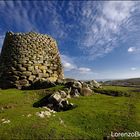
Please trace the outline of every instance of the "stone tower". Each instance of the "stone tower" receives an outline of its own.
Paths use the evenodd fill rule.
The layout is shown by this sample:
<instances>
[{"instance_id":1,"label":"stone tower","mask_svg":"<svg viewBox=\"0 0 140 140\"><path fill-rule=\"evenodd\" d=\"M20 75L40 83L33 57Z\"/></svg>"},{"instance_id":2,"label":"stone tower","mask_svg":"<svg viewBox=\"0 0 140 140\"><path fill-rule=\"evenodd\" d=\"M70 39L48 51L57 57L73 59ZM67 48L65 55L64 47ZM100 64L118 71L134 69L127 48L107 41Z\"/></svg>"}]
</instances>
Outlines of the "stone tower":
<instances>
[{"instance_id":1,"label":"stone tower","mask_svg":"<svg viewBox=\"0 0 140 140\"><path fill-rule=\"evenodd\" d=\"M7 32L5 37L4 42L0 56L0 87L3 88L9 88L14 87L19 88L31 86L31 85L39 80L48 80L52 82L54 82L59 79L63 79L63 71L60 58L59 52L58 50L56 41L51 37L50 36L37 33L33 32L25 33L19 33Z\"/></svg>"}]
</instances>

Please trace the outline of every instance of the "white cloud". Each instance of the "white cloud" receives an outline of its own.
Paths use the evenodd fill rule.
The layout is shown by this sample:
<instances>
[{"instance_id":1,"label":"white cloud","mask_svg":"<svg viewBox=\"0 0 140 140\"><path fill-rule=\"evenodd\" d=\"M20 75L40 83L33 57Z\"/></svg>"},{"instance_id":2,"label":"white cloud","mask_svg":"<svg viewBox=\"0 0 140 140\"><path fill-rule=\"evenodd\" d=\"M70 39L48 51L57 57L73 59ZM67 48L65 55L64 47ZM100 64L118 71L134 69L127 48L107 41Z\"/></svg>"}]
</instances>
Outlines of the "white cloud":
<instances>
[{"instance_id":1,"label":"white cloud","mask_svg":"<svg viewBox=\"0 0 140 140\"><path fill-rule=\"evenodd\" d=\"M70 71L76 69L77 69L77 68L76 64L75 64L73 59L66 55L62 54L63 55L59 55L61 56L61 60L65 71Z\"/></svg>"},{"instance_id":2,"label":"white cloud","mask_svg":"<svg viewBox=\"0 0 140 140\"><path fill-rule=\"evenodd\" d=\"M75 58L67 56L68 55L61 54L61 58L64 69L64 74L66 79L67 76L67 78L71 78L83 80L95 79L96 76L97 78L98 73L92 70L91 68L87 67L82 67L75 63Z\"/></svg>"},{"instance_id":3,"label":"white cloud","mask_svg":"<svg viewBox=\"0 0 140 140\"><path fill-rule=\"evenodd\" d=\"M80 67L79 69L78 67L78 71L81 73L87 73L91 72L91 69L89 68L84 67Z\"/></svg>"},{"instance_id":4,"label":"white cloud","mask_svg":"<svg viewBox=\"0 0 140 140\"><path fill-rule=\"evenodd\" d=\"M136 70L136 67L132 67L131 70L134 71Z\"/></svg>"},{"instance_id":5,"label":"white cloud","mask_svg":"<svg viewBox=\"0 0 140 140\"><path fill-rule=\"evenodd\" d=\"M124 35L122 31L122 27L126 30L131 31L136 30L133 22L132 17L134 9L138 8L140 3L139 3L132 1L124 1L126 2L120 1L106 1L101 3L96 4L96 7L98 10L97 14L94 10L95 8L92 6L93 2L88 2L92 4L88 5L87 3L83 6L83 10L85 14L86 12L84 11L91 11L93 12L88 12L88 18L85 18L87 19L83 21L86 23L81 22L84 26L85 30L85 34L82 41L80 39L81 43L81 47L85 52L89 54L90 57L94 59L94 58L103 56L111 51L120 45L117 44L118 40L126 41L127 35Z\"/></svg>"},{"instance_id":6,"label":"white cloud","mask_svg":"<svg viewBox=\"0 0 140 140\"><path fill-rule=\"evenodd\" d=\"M64 62L63 65L66 70L71 70L75 68L75 66L68 62Z\"/></svg>"},{"instance_id":7,"label":"white cloud","mask_svg":"<svg viewBox=\"0 0 140 140\"><path fill-rule=\"evenodd\" d=\"M128 47L128 52L134 52L136 50L135 47L130 47L129 49Z\"/></svg>"},{"instance_id":8,"label":"white cloud","mask_svg":"<svg viewBox=\"0 0 140 140\"><path fill-rule=\"evenodd\" d=\"M115 22L119 24L124 20L130 16L131 12L133 9L132 9L135 3L132 1L126 1L128 2L124 1L108 1L110 2L106 2L103 9L103 13L106 18L111 21Z\"/></svg>"},{"instance_id":9,"label":"white cloud","mask_svg":"<svg viewBox=\"0 0 140 140\"><path fill-rule=\"evenodd\" d=\"M74 59L68 56L63 54L64 55L61 55L62 64L64 68L65 71L72 71L78 73L85 74L92 73L92 70L90 68L86 67L79 67L79 66L75 64Z\"/></svg>"},{"instance_id":10,"label":"white cloud","mask_svg":"<svg viewBox=\"0 0 140 140\"><path fill-rule=\"evenodd\" d=\"M129 49L128 47L128 52L131 53L140 53L140 48L136 47L130 47Z\"/></svg>"}]
</instances>

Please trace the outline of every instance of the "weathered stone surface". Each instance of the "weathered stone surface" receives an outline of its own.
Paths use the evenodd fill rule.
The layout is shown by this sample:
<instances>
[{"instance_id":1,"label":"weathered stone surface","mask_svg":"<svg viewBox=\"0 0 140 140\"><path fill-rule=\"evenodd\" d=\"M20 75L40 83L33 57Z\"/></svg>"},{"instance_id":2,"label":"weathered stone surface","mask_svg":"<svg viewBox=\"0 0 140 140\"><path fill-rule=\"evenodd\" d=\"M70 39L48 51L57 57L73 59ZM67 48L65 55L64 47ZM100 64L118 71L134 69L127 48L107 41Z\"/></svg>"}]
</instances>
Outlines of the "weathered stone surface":
<instances>
[{"instance_id":1,"label":"weathered stone surface","mask_svg":"<svg viewBox=\"0 0 140 140\"><path fill-rule=\"evenodd\" d=\"M27 71L23 72L23 75L28 76L32 75L31 74L31 72Z\"/></svg>"},{"instance_id":2,"label":"weathered stone surface","mask_svg":"<svg viewBox=\"0 0 140 140\"><path fill-rule=\"evenodd\" d=\"M2 51L0 55L0 79L4 79L3 81L1 80L2 84L3 82L4 87L2 87L1 83L0 88L5 88L7 84L7 88L9 83L11 83L10 87L12 87L12 83L14 88L16 86L18 87L27 86L29 82L31 83L38 79L39 80L43 78L47 80L55 82L56 80L60 80L64 78L63 71L59 54L56 41L51 37L47 35L43 35L38 33L33 32L25 33L17 33L7 32L6 35L3 46ZM11 76L12 75L16 77L7 79ZM5 78L5 74L6 76L8 78ZM16 83L13 82L16 81ZM17 77L19 78L14 78Z\"/></svg>"},{"instance_id":3,"label":"weathered stone surface","mask_svg":"<svg viewBox=\"0 0 140 140\"><path fill-rule=\"evenodd\" d=\"M20 68L19 66L19 68L21 72L26 71L26 68L21 66Z\"/></svg>"},{"instance_id":4,"label":"weathered stone surface","mask_svg":"<svg viewBox=\"0 0 140 140\"><path fill-rule=\"evenodd\" d=\"M93 95L94 91L93 93L92 89L89 84L85 83L87 82L78 81L74 79L62 79L64 80L59 81L61 80L56 81L58 82L58 84L66 85L64 86L69 90L67 91L71 96L72 97L79 97L80 95L84 96L88 96Z\"/></svg>"},{"instance_id":5,"label":"weathered stone surface","mask_svg":"<svg viewBox=\"0 0 140 140\"><path fill-rule=\"evenodd\" d=\"M81 89L81 95L84 96L88 96L92 95L93 92L90 88L84 87Z\"/></svg>"},{"instance_id":6,"label":"weathered stone surface","mask_svg":"<svg viewBox=\"0 0 140 140\"><path fill-rule=\"evenodd\" d=\"M52 103L54 104L58 104L62 99L61 98L61 94L60 96L59 92L55 92L57 93L52 94L49 98L48 100Z\"/></svg>"},{"instance_id":7,"label":"weathered stone surface","mask_svg":"<svg viewBox=\"0 0 140 140\"><path fill-rule=\"evenodd\" d=\"M80 95L79 91L77 90L79 89L72 88L70 92L70 95L73 97L79 97ZM81 90L80 89L80 91L81 91Z\"/></svg>"},{"instance_id":8,"label":"weathered stone surface","mask_svg":"<svg viewBox=\"0 0 140 140\"><path fill-rule=\"evenodd\" d=\"M57 80L57 77L49 77L48 80L54 82Z\"/></svg>"},{"instance_id":9,"label":"weathered stone surface","mask_svg":"<svg viewBox=\"0 0 140 140\"><path fill-rule=\"evenodd\" d=\"M11 76L10 75L9 80L14 81L18 80L20 78L17 76Z\"/></svg>"},{"instance_id":10,"label":"weathered stone surface","mask_svg":"<svg viewBox=\"0 0 140 140\"><path fill-rule=\"evenodd\" d=\"M92 81L88 81L87 83L90 87L91 88L102 88L101 84L100 84L96 81L94 80L90 80Z\"/></svg>"},{"instance_id":11,"label":"weathered stone surface","mask_svg":"<svg viewBox=\"0 0 140 140\"><path fill-rule=\"evenodd\" d=\"M29 71L33 72L34 70L34 66L30 66L28 67L28 71Z\"/></svg>"},{"instance_id":12,"label":"weathered stone surface","mask_svg":"<svg viewBox=\"0 0 140 140\"><path fill-rule=\"evenodd\" d=\"M64 91L60 91L59 94L60 94L62 98L67 98L67 93Z\"/></svg>"},{"instance_id":13,"label":"weathered stone surface","mask_svg":"<svg viewBox=\"0 0 140 140\"><path fill-rule=\"evenodd\" d=\"M29 86L29 81L25 79L22 80L19 80L19 85L17 85L19 87L22 88L22 86ZM23 85L21 86L21 85Z\"/></svg>"},{"instance_id":14,"label":"weathered stone surface","mask_svg":"<svg viewBox=\"0 0 140 140\"><path fill-rule=\"evenodd\" d=\"M82 88L82 84L78 81L76 81L73 83L73 87L78 89Z\"/></svg>"},{"instance_id":15,"label":"weathered stone surface","mask_svg":"<svg viewBox=\"0 0 140 140\"><path fill-rule=\"evenodd\" d=\"M68 99L67 101L67 97L68 95L63 91L59 91L61 92L56 92L49 97L48 100L48 105L47 106L51 104L51 109L55 110L56 111L64 111L77 107L71 103L69 103Z\"/></svg>"},{"instance_id":16,"label":"weathered stone surface","mask_svg":"<svg viewBox=\"0 0 140 140\"><path fill-rule=\"evenodd\" d=\"M44 69L45 71L47 67L45 66L39 66L39 69L43 71Z\"/></svg>"},{"instance_id":17,"label":"weathered stone surface","mask_svg":"<svg viewBox=\"0 0 140 140\"><path fill-rule=\"evenodd\" d=\"M34 75L30 75L32 76L29 76L28 80L30 81L34 81L34 80L36 76Z\"/></svg>"}]
</instances>

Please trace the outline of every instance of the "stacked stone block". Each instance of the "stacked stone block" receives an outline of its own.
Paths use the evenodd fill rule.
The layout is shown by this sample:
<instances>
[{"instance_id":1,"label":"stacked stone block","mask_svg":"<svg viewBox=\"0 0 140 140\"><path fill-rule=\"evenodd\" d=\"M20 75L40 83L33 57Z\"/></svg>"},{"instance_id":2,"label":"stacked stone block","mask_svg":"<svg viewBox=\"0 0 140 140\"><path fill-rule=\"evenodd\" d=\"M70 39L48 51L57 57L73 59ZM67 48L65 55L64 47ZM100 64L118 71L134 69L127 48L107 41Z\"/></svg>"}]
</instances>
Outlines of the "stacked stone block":
<instances>
[{"instance_id":1,"label":"stacked stone block","mask_svg":"<svg viewBox=\"0 0 140 140\"><path fill-rule=\"evenodd\" d=\"M17 88L27 87L39 80L47 80L53 82L54 82L59 79L63 79L63 71L60 58L59 52L58 50L56 41L51 37L50 36L37 33L33 32L25 33L17 33L7 32L5 38L0 57L0 87L2 88L19 87Z\"/></svg>"}]
</instances>

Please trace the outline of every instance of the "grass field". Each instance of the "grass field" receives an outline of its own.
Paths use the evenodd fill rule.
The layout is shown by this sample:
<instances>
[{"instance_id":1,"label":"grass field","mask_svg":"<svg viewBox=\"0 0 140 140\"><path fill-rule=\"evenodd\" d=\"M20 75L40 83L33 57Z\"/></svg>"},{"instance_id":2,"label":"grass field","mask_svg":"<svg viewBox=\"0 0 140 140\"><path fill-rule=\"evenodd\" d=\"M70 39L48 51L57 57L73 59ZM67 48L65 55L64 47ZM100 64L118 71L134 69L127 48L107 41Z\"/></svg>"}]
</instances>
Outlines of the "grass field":
<instances>
[{"instance_id":1,"label":"grass field","mask_svg":"<svg viewBox=\"0 0 140 140\"><path fill-rule=\"evenodd\" d=\"M91 96L86 97L82 97L70 99L70 103L71 102L79 106L72 110L61 112L56 113L50 117L41 118L35 115L37 111L38 112L46 109L40 108L34 108L33 104L48 94L45 90L18 90L14 89L4 90L0 90L0 140L15 139L97 139L101 140L105 137L110 136L111 131L114 132L131 132L140 131L140 92L133 92L133 88L122 87L106 86L101 90L112 91L119 91L129 94L129 96L125 96L125 93L120 96L110 96L103 94L94 94ZM3 119L10 120L10 123L3 123ZM64 87L58 87L48 90L56 90ZM121 139L129 139L127 137Z\"/></svg>"}]
</instances>

